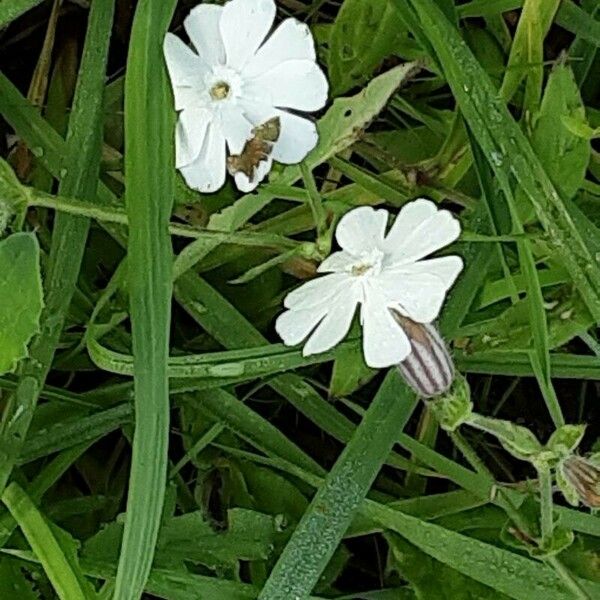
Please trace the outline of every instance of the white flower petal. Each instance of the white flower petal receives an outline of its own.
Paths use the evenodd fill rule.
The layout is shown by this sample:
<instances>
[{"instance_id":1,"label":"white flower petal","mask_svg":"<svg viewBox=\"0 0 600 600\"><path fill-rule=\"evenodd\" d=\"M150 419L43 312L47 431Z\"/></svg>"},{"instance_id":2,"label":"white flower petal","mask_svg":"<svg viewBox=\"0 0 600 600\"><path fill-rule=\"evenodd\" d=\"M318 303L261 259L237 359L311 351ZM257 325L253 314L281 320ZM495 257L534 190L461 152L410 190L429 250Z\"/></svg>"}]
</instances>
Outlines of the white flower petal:
<instances>
[{"instance_id":1,"label":"white flower petal","mask_svg":"<svg viewBox=\"0 0 600 600\"><path fill-rule=\"evenodd\" d=\"M374 249L380 248L382 244L388 218L388 212L384 209L375 209L369 206L363 206L351 210L342 217L339 222L336 229L336 239L341 248L354 255L359 256L364 253Z\"/></svg>"},{"instance_id":2,"label":"white flower petal","mask_svg":"<svg viewBox=\"0 0 600 600\"><path fill-rule=\"evenodd\" d=\"M318 135L316 125L308 119L283 111L277 111L277 116L279 116L281 128L279 137L274 146L272 155L273 159L284 164L295 164L301 162L317 144L318 140Z\"/></svg>"},{"instance_id":3,"label":"white flower petal","mask_svg":"<svg viewBox=\"0 0 600 600\"><path fill-rule=\"evenodd\" d=\"M224 184L226 175L226 144L225 139L218 125L214 122L209 125L206 133L203 147L199 156L194 162L179 169L189 187L203 193L211 193L216 191Z\"/></svg>"},{"instance_id":4,"label":"white flower petal","mask_svg":"<svg viewBox=\"0 0 600 600\"><path fill-rule=\"evenodd\" d=\"M276 9L274 0L232 0L224 5L220 23L220 30L225 48L228 65L236 69L243 67L254 55L263 42L274 22Z\"/></svg>"},{"instance_id":5,"label":"white flower petal","mask_svg":"<svg viewBox=\"0 0 600 600\"><path fill-rule=\"evenodd\" d=\"M234 106L223 107L220 113L220 120L221 128L226 139L230 155L239 155L242 151L247 141L253 137L252 131L253 125L243 114L241 108Z\"/></svg>"},{"instance_id":6,"label":"white flower petal","mask_svg":"<svg viewBox=\"0 0 600 600\"><path fill-rule=\"evenodd\" d=\"M180 38L168 32L165 37L163 49L166 63L173 90L176 110L180 110L193 103L197 98L197 88L194 84L201 81L206 71L206 67L200 58Z\"/></svg>"},{"instance_id":7,"label":"white flower petal","mask_svg":"<svg viewBox=\"0 0 600 600\"><path fill-rule=\"evenodd\" d=\"M255 56L249 61L244 70L244 75L248 77L254 77L263 73L274 67L278 64L285 61L299 59L315 60L316 56L314 41L309 28L306 24L292 18L288 18L283 21L257 52Z\"/></svg>"},{"instance_id":8,"label":"white flower petal","mask_svg":"<svg viewBox=\"0 0 600 600\"><path fill-rule=\"evenodd\" d=\"M288 294L284 301L284 306L290 309L299 310L306 309L325 304L334 298L350 283L350 277L346 274L338 273L335 273L313 279L303 284Z\"/></svg>"},{"instance_id":9,"label":"white flower petal","mask_svg":"<svg viewBox=\"0 0 600 600\"><path fill-rule=\"evenodd\" d=\"M224 11L223 7L213 4L202 4L193 8L184 21L184 27L191 41L194 45L199 55L206 64L210 66L221 65L225 63L225 50L222 39L219 25L221 17Z\"/></svg>"},{"instance_id":10,"label":"white flower petal","mask_svg":"<svg viewBox=\"0 0 600 600\"><path fill-rule=\"evenodd\" d=\"M343 293L334 300L329 307L329 311L325 317L319 324L305 345L303 351L303 355L307 356L324 352L336 346L347 334L351 326L354 315L361 296L360 285L355 285L345 289Z\"/></svg>"},{"instance_id":11,"label":"white flower petal","mask_svg":"<svg viewBox=\"0 0 600 600\"><path fill-rule=\"evenodd\" d=\"M250 97L255 97L273 106L309 112L316 111L325 106L328 94L328 82L323 72L313 60L290 60L279 64L246 83L245 89Z\"/></svg>"},{"instance_id":12,"label":"white flower petal","mask_svg":"<svg viewBox=\"0 0 600 600\"><path fill-rule=\"evenodd\" d=\"M264 102L246 99L241 102L245 117L256 127L275 117L280 117L280 135L273 148L273 159L284 164L294 164L303 160L306 156L316 145L318 141L318 135L316 125L309 119L276 108Z\"/></svg>"},{"instance_id":13,"label":"white flower petal","mask_svg":"<svg viewBox=\"0 0 600 600\"><path fill-rule=\"evenodd\" d=\"M319 265L317 271L321 273L334 272L347 272L352 266L356 264L356 257L355 257L344 251L339 251L331 254Z\"/></svg>"},{"instance_id":14,"label":"white flower petal","mask_svg":"<svg viewBox=\"0 0 600 600\"><path fill-rule=\"evenodd\" d=\"M464 266L462 258L458 256L447 256L426 260L424 260L390 269L390 271L401 273L412 274L428 273L437 277L442 281L447 291L453 285Z\"/></svg>"},{"instance_id":15,"label":"white flower petal","mask_svg":"<svg viewBox=\"0 0 600 600\"><path fill-rule=\"evenodd\" d=\"M402 362L411 352L411 347L409 339L387 308L384 298L380 298L376 292L372 291L367 296L367 302L362 306L361 317L363 328L363 351L366 364L373 368L386 368Z\"/></svg>"},{"instance_id":16,"label":"white flower petal","mask_svg":"<svg viewBox=\"0 0 600 600\"><path fill-rule=\"evenodd\" d=\"M211 115L208 111L201 109L187 109L180 113L176 128L176 167L180 168L190 164L197 158L202 150L205 138L206 131L211 119Z\"/></svg>"},{"instance_id":17,"label":"white flower petal","mask_svg":"<svg viewBox=\"0 0 600 600\"><path fill-rule=\"evenodd\" d=\"M418 260L450 244L458 238L461 230L459 221L448 210L438 210L433 202L423 199L419 199L404 206L385 239L384 250L392 255L394 262L402 263Z\"/></svg>"},{"instance_id":18,"label":"white flower petal","mask_svg":"<svg viewBox=\"0 0 600 600\"><path fill-rule=\"evenodd\" d=\"M261 161L255 171L252 182L245 173L241 172L235 173L234 178L237 188L244 193L250 193L261 183L271 170L272 164L272 159L268 158L267 160Z\"/></svg>"},{"instance_id":19,"label":"white flower petal","mask_svg":"<svg viewBox=\"0 0 600 600\"><path fill-rule=\"evenodd\" d=\"M286 346L293 346L298 344L308 336L319 322L326 314L328 310L328 306L323 306L316 310L312 309L298 310L288 310L284 312L276 319L275 326L276 331Z\"/></svg>"},{"instance_id":20,"label":"white flower petal","mask_svg":"<svg viewBox=\"0 0 600 600\"><path fill-rule=\"evenodd\" d=\"M437 318L445 299L447 288L444 282L437 276L427 273L417 273L413 274L401 273L394 273L383 271L372 283L373 287L378 287L381 296L387 299L387 306L396 308L401 314L419 323L429 323Z\"/></svg>"}]
</instances>

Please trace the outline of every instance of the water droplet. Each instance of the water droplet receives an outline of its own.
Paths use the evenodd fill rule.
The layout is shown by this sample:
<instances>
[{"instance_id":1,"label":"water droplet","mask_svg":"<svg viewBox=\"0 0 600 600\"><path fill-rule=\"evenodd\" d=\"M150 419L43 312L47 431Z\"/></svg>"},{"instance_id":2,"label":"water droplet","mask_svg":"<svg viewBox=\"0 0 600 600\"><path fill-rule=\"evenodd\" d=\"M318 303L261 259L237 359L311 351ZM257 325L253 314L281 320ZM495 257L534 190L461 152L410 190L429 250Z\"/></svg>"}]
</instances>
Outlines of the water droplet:
<instances>
[{"instance_id":1,"label":"water droplet","mask_svg":"<svg viewBox=\"0 0 600 600\"><path fill-rule=\"evenodd\" d=\"M494 165L498 167L502 166L503 162L503 156L500 152L496 151L492 151L490 155L490 159L493 165Z\"/></svg>"},{"instance_id":2,"label":"water droplet","mask_svg":"<svg viewBox=\"0 0 600 600\"><path fill-rule=\"evenodd\" d=\"M60 178L63 179L65 178L68 172L66 168L61 168L59 174Z\"/></svg>"},{"instance_id":3,"label":"water droplet","mask_svg":"<svg viewBox=\"0 0 600 600\"><path fill-rule=\"evenodd\" d=\"M39 147L35 147L31 150L35 157L41 158L44 154L44 152L43 148L38 146Z\"/></svg>"}]
</instances>

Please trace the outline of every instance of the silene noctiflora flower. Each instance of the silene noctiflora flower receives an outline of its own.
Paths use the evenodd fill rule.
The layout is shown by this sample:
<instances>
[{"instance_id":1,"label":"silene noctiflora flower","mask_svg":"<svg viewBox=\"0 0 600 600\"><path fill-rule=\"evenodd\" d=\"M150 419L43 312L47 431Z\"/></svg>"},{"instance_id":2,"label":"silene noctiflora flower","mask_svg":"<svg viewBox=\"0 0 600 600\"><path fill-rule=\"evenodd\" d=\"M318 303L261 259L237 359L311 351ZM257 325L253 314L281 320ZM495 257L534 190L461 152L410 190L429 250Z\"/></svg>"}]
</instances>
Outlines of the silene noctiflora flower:
<instances>
[{"instance_id":1,"label":"silene noctiflora flower","mask_svg":"<svg viewBox=\"0 0 600 600\"><path fill-rule=\"evenodd\" d=\"M292 18L284 19L269 37L276 15L275 0L231 0L224 5L202 4L194 8L184 21L184 27L194 49L169 32L164 43L164 53L174 93L175 107L179 114L176 132L176 165L189 187L204 193L214 192L224 184L227 170L233 175L238 188L245 193L253 190L270 171L273 160L286 164L298 163L315 147L318 137L315 123L298 113L314 112L324 107L328 93L328 83L324 74L317 64L314 41L308 26Z\"/></svg>"},{"instance_id":2,"label":"silene noctiflora flower","mask_svg":"<svg viewBox=\"0 0 600 600\"><path fill-rule=\"evenodd\" d=\"M276 320L276 330L286 345L296 345L306 340L303 350L305 356L322 353L336 346L348 333L358 305L363 335L363 351L366 364L374 369L398 365L408 383L423 396L434 396L446 390L452 382L454 370L444 343L433 324L441 309L447 293L463 268L462 259L456 255L426 259L429 255L452 243L459 237L461 228L457 219L448 210L441 210L430 200L420 199L404 205L387 233L388 210L362 206L352 210L342 217L336 229L336 239L342 250L330 255L317 270L326 274L298 287L285 298L284 305L286 309Z\"/></svg>"}]
</instances>

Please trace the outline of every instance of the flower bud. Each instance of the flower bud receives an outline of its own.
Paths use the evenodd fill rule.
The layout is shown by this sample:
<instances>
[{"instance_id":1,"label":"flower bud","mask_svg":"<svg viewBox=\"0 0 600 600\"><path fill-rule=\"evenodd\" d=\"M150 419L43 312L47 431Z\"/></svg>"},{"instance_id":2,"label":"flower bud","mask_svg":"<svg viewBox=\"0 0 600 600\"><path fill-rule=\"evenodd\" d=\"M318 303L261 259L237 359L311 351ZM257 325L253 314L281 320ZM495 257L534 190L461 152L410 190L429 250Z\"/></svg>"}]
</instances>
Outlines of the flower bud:
<instances>
[{"instance_id":1,"label":"flower bud","mask_svg":"<svg viewBox=\"0 0 600 600\"><path fill-rule=\"evenodd\" d=\"M392 310L392 314L407 335L412 345L412 351L408 357L397 366L408 385L424 398L431 398L445 393L451 386L454 380L455 371L453 362L442 338L434 325L417 323L408 318L401 315L396 311Z\"/></svg>"},{"instance_id":2,"label":"flower bud","mask_svg":"<svg viewBox=\"0 0 600 600\"><path fill-rule=\"evenodd\" d=\"M591 508L600 508L600 466L591 460L582 456L572 455L563 460L557 470L557 482L566 499L573 505L577 505L578 501Z\"/></svg>"}]
</instances>

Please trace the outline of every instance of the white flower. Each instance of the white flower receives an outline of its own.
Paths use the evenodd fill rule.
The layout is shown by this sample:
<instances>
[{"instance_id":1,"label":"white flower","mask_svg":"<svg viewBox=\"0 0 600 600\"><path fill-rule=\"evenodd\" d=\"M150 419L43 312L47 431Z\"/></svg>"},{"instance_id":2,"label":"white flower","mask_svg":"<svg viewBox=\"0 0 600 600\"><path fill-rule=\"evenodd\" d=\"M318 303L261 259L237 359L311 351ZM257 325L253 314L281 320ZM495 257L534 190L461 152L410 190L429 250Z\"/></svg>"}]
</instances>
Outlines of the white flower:
<instances>
[{"instance_id":1,"label":"white flower","mask_svg":"<svg viewBox=\"0 0 600 600\"><path fill-rule=\"evenodd\" d=\"M176 134L176 165L190 187L205 193L217 191L225 181L227 165L226 155L239 156L244 150L246 143L254 137L254 130L272 119L279 118L279 137L269 148L271 154L257 164L250 177L239 170L235 175L236 184L243 191L251 191L269 171L273 160L288 164L299 163L316 144L318 138L315 123L295 113L316 111L325 106L329 84L317 63L313 38L307 25L291 18L284 20L266 40L275 20L276 7L274 0L232 0L224 5L202 4L193 9L183 23L196 53L174 34L167 34L164 45L164 52L174 92L176 110L180 111Z\"/></svg>"},{"instance_id":2,"label":"white flower","mask_svg":"<svg viewBox=\"0 0 600 600\"><path fill-rule=\"evenodd\" d=\"M463 268L461 257L453 256L420 260L456 240L460 234L460 224L448 210L440 210L430 200L420 199L403 206L386 236L386 228L389 214L387 210L359 207L346 214L337 225L336 238L342 250L332 254L321 264L318 271L329 274L306 283L293 291L285 298L284 305L288 310L279 316L276 322L276 330L286 345L296 345L308 338L303 350L305 356L325 352L339 343L349 331L357 306L361 305L360 319L363 329L363 349L366 363L373 368L383 368L398 364L411 353L411 344L399 321L393 317L391 309L418 323L430 323L438 316L447 292Z\"/></svg>"}]
</instances>

